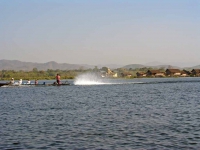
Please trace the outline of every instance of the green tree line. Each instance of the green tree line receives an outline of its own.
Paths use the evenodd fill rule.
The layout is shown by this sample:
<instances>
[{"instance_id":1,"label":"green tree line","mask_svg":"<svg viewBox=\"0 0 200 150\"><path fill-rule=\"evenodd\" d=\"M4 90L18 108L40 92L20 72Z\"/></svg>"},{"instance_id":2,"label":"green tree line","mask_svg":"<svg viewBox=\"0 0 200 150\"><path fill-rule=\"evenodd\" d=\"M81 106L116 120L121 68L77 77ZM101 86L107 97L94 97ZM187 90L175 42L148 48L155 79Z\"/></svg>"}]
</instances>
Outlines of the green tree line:
<instances>
[{"instance_id":1,"label":"green tree line","mask_svg":"<svg viewBox=\"0 0 200 150\"><path fill-rule=\"evenodd\" d=\"M17 80L21 79L26 80L33 80L37 79L39 80L43 79L50 80L55 79L55 77L57 73L61 75L61 79L71 79L75 78L78 74L86 72L91 70L81 70L83 69L77 70L62 70L56 69L58 70L53 70L49 69L45 71L43 70L37 70L37 68L33 68L33 70L31 71L27 71L19 70L21 71L7 70L1 70L0 72L0 76L1 80L11 80L9 79L13 78Z\"/></svg>"},{"instance_id":2,"label":"green tree line","mask_svg":"<svg viewBox=\"0 0 200 150\"><path fill-rule=\"evenodd\" d=\"M38 70L37 68L33 68L32 71L27 71L19 70L21 71L9 70L1 70L0 73L0 79L3 80L9 80L12 78L16 79L17 80L21 79L26 80L36 80L34 79L40 80L44 79L47 80L51 80L55 79L56 74L60 74L61 75L61 79L73 79L80 74L88 72L97 72L106 71L109 69L106 67L102 67L100 70L96 65L94 69L82 69L82 68L74 70L58 70L60 69L55 70L49 69L45 71L43 70ZM136 78L136 73L139 72L145 72L154 68L143 67L145 68L140 68L134 69L130 68L128 69L124 68L120 68L112 70L113 72L117 72L119 78L123 77L122 74L130 74L132 75L131 78ZM160 68L159 70L164 72L164 68Z\"/></svg>"}]
</instances>

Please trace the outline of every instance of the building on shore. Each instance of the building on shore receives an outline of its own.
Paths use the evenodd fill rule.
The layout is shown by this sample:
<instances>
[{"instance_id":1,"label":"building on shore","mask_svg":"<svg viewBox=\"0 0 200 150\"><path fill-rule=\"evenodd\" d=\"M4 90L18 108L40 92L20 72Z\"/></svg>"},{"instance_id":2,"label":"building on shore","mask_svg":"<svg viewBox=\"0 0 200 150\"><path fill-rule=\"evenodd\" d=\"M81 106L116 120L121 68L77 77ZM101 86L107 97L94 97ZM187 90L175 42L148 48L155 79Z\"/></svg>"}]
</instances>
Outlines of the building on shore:
<instances>
[{"instance_id":1,"label":"building on shore","mask_svg":"<svg viewBox=\"0 0 200 150\"><path fill-rule=\"evenodd\" d=\"M164 77L165 75L165 73L160 71L161 70L149 70L146 72L146 76L149 77Z\"/></svg>"},{"instance_id":2,"label":"building on shore","mask_svg":"<svg viewBox=\"0 0 200 150\"><path fill-rule=\"evenodd\" d=\"M103 67L101 71L99 72L101 72L101 76L104 77L112 77L117 78L118 77L118 73L114 71L113 71L107 67Z\"/></svg>"},{"instance_id":3,"label":"building on shore","mask_svg":"<svg viewBox=\"0 0 200 150\"><path fill-rule=\"evenodd\" d=\"M145 77L146 77L146 73L142 72L137 72L136 74L138 78Z\"/></svg>"},{"instance_id":4,"label":"building on shore","mask_svg":"<svg viewBox=\"0 0 200 150\"><path fill-rule=\"evenodd\" d=\"M165 70L167 71L163 72L159 70L148 70L146 73L142 72L137 72L136 74L138 78L147 77L166 77L164 76L171 77L189 77L191 76L196 77L200 77L200 69L193 69L192 71L188 71L184 69L183 70L175 69L167 69Z\"/></svg>"},{"instance_id":5,"label":"building on shore","mask_svg":"<svg viewBox=\"0 0 200 150\"><path fill-rule=\"evenodd\" d=\"M181 71L178 69L168 69L164 72L166 72L166 76L181 76Z\"/></svg>"},{"instance_id":6,"label":"building on shore","mask_svg":"<svg viewBox=\"0 0 200 150\"><path fill-rule=\"evenodd\" d=\"M121 73L121 77L129 78L132 77L132 74L128 73Z\"/></svg>"},{"instance_id":7,"label":"building on shore","mask_svg":"<svg viewBox=\"0 0 200 150\"><path fill-rule=\"evenodd\" d=\"M112 77L117 78L118 77L118 73L117 72L113 72L112 75Z\"/></svg>"},{"instance_id":8,"label":"building on shore","mask_svg":"<svg viewBox=\"0 0 200 150\"><path fill-rule=\"evenodd\" d=\"M200 76L200 69L193 69L191 72L192 77L193 76L198 77Z\"/></svg>"},{"instance_id":9,"label":"building on shore","mask_svg":"<svg viewBox=\"0 0 200 150\"><path fill-rule=\"evenodd\" d=\"M181 73L181 77L189 77L191 74L191 72L186 70L182 70Z\"/></svg>"}]
</instances>

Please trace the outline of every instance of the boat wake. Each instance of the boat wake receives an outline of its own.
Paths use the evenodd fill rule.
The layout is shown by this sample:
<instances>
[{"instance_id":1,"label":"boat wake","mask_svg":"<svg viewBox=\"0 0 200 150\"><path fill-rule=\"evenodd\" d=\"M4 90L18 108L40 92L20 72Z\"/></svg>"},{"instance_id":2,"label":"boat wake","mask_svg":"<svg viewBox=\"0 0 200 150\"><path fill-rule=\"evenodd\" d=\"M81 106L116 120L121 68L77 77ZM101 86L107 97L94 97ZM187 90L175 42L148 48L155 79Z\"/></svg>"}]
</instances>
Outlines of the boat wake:
<instances>
[{"instance_id":1,"label":"boat wake","mask_svg":"<svg viewBox=\"0 0 200 150\"><path fill-rule=\"evenodd\" d=\"M78 76L77 76L74 82L74 85L105 85L120 84L139 84L143 82L122 82L125 80L121 81L117 80L118 79L114 80L114 79L103 78L99 75L95 73L84 73L86 74L82 74Z\"/></svg>"},{"instance_id":2,"label":"boat wake","mask_svg":"<svg viewBox=\"0 0 200 150\"><path fill-rule=\"evenodd\" d=\"M102 77L97 74L93 73L84 73L86 74L82 74L78 76L77 76L74 82L74 85L94 85L109 84L105 82Z\"/></svg>"}]
</instances>

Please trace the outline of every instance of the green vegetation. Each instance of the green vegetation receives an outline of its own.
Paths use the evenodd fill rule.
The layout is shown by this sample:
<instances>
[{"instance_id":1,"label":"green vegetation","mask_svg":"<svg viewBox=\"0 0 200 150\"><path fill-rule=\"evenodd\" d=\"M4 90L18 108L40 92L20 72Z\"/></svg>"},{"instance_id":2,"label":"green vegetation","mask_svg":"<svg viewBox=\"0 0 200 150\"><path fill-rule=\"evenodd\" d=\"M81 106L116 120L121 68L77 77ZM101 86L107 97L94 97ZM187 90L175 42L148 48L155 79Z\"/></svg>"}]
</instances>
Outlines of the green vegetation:
<instances>
[{"instance_id":1,"label":"green vegetation","mask_svg":"<svg viewBox=\"0 0 200 150\"><path fill-rule=\"evenodd\" d=\"M36 80L34 79L43 80L41 79L50 80L54 80L57 73L61 75L61 79L74 79L77 75L88 72L92 72L99 73L99 75L103 73L101 72L106 72L108 77L112 77L113 74L116 73L118 78L135 78L137 77L136 73L139 72L148 72L146 71L154 69L146 67L133 69L132 68L126 69L128 68L120 68L109 71L110 70L110 69L106 67L102 67L100 70L96 65L94 68L95 69L89 69L85 70L82 68L74 70L58 70L60 69L55 70L49 69L45 71L43 70L38 70L37 68L33 68L32 71L27 71L19 70L21 71L7 70L1 70L0 73L0 79L3 80L9 80L12 78L16 79L17 80L21 79L26 80ZM163 72L165 71L164 67L157 70L159 70ZM109 73L107 72L111 72Z\"/></svg>"},{"instance_id":2,"label":"green vegetation","mask_svg":"<svg viewBox=\"0 0 200 150\"><path fill-rule=\"evenodd\" d=\"M37 79L39 80L43 79L50 80L55 79L56 74L59 73L61 75L61 79L72 79L79 74L82 73L89 71L91 70L88 70L58 70L54 70L48 69L47 71L39 70L38 72L37 68L33 68L33 70L31 71L25 71L19 70L21 71L8 70L4 70L0 71L0 76L1 80L11 80L9 79L13 78L17 80L21 79L26 80L30 79L31 80Z\"/></svg>"}]
</instances>

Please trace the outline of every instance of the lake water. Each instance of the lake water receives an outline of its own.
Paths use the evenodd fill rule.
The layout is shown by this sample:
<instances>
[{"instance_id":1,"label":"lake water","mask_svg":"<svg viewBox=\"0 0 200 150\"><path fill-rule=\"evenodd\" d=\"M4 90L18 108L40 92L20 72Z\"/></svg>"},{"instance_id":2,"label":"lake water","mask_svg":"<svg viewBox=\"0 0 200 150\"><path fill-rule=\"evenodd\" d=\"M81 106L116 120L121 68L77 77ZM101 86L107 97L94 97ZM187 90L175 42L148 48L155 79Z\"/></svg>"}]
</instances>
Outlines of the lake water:
<instances>
[{"instance_id":1,"label":"lake water","mask_svg":"<svg viewBox=\"0 0 200 150\"><path fill-rule=\"evenodd\" d=\"M133 149L140 150L146 150L163 149L168 150L179 149L183 150L194 149L200 149L200 78L166 78L118 80L119 79L108 80L96 79L81 77L75 81L71 80L69 82L73 85L56 87L52 86L46 87L0 87L0 149L43 149L95 150L129 150Z\"/></svg>"}]
</instances>

